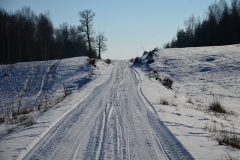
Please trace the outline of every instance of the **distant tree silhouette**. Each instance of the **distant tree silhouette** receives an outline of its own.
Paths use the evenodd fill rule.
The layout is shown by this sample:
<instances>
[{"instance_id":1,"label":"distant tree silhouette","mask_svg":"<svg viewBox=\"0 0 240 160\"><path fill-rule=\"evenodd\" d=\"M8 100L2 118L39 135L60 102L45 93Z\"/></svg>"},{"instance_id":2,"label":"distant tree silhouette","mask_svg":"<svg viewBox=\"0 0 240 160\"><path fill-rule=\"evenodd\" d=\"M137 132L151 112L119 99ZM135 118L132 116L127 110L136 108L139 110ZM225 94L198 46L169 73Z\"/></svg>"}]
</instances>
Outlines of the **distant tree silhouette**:
<instances>
[{"instance_id":1,"label":"distant tree silhouette","mask_svg":"<svg viewBox=\"0 0 240 160\"><path fill-rule=\"evenodd\" d=\"M62 23L64 24L59 25L59 28L55 29L55 36L56 44L58 49L59 57L64 58L74 57L79 56L88 56L87 53L87 49L84 40L84 38L80 30L78 25L78 27L74 26L70 26L66 23Z\"/></svg>"},{"instance_id":2,"label":"distant tree silhouette","mask_svg":"<svg viewBox=\"0 0 240 160\"><path fill-rule=\"evenodd\" d=\"M42 14L37 15L32 11L30 7L23 7L23 8L14 12L7 12L3 9L0 8L0 64L7 64L19 62L37 61L55 59L67 58L79 56L88 56L91 58L97 58L97 52L93 45L94 40L93 19L95 15L91 10L86 10L79 13L80 17L81 26L72 26L65 23L61 24L58 28L54 28L50 16L49 12ZM106 49L105 43L106 37L102 34L104 37L101 42L101 53Z\"/></svg>"},{"instance_id":3,"label":"distant tree silhouette","mask_svg":"<svg viewBox=\"0 0 240 160\"><path fill-rule=\"evenodd\" d=\"M173 38L171 42L166 43L164 46L166 48L173 48L190 47L205 46L224 45L235 44L239 43L240 39L240 0L231 0L231 6L229 6L225 0L220 0L218 3L216 2L212 4L208 7L207 17L201 21L199 18L197 19L192 15L185 23L185 30L181 29L177 31L176 38Z\"/></svg>"},{"instance_id":4,"label":"distant tree silhouette","mask_svg":"<svg viewBox=\"0 0 240 160\"><path fill-rule=\"evenodd\" d=\"M40 59L43 60L47 60L49 59L50 49L50 45L53 40L53 34L54 28L53 30L53 25L49 17L48 18L49 14L40 14L37 21L37 35L39 43L39 47Z\"/></svg>"}]
</instances>

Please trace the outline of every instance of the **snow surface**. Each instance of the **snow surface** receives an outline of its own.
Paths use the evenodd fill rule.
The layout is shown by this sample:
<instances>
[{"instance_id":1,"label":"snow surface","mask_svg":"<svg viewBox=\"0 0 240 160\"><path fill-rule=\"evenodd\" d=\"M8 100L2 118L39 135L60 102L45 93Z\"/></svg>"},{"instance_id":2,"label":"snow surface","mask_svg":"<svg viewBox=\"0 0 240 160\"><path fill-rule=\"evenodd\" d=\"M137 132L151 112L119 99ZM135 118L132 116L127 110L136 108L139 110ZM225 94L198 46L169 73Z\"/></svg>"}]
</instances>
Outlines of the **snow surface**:
<instances>
[{"instance_id":1,"label":"snow surface","mask_svg":"<svg viewBox=\"0 0 240 160\"><path fill-rule=\"evenodd\" d=\"M153 58L155 62L151 64L147 65L146 55L142 56L143 64L134 66L140 74L142 84L141 88L145 96L151 103L157 112L160 118L164 123L188 150L192 154L195 159L227 159L229 155L236 159L240 159L240 154L239 150L223 145L219 145L218 142L213 140L211 135L206 129L205 131L206 126L212 126L216 125L217 129L221 130L224 125L224 130L231 131L235 131L238 135L240 132L240 107L240 45L232 45L228 46L208 47L173 49L162 49L156 52ZM216 115L212 112L208 112L206 107L217 98L223 106L230 112L233 112L233 115ZM150 73L154 70L158 70L160 77L171 77L174 81L173 90L168 89L161 84L156 79L147 77L147 73ZM160 105L161 98L169 101L169 105ZM191 99L192 103L188 103L189 99Z\"/></svg>"},{"instance_id":2,"label":"snow surface","mask_svg":"<svg viewBox=\"0 0 240 160\"><path fill-rule=\"evenodd\" d=\"M142 101L137 90L138 82L133 71L129 67L125 61L119 61L116 64L109 78L104 82L96 87L93 92L72 111L54 126L44 138L26 155L25 159L192 159L191 155L188 152L182 145L161 121L156 113L149 110Z\"/></svg>"},{"instance_id":3,"label":"snow surface","mask_svg":"<svg viewBox=\"0 0 240 160\"><path fill-rule=\"evenodd\" d=\"M146 55L142 57L143 61L142 65L133 65L129 62L115 61L108 66L103 60L97 62L98 69L87 64L87 58L74 58L41 62L18 63L13 65L0 65L0 102L2 107L10 104L15 111L21 100L21 106L34 106L40 101L47 97L52 101L63 95L63 86L72 89L72 93L57 104L51 104L47 110L41 111L35 111L30 113L37 123L29 127L18 124L9 125L5 124L0 124L0 159L53 159L65 157L65 159L160 159L192 159L191 155L196 159L226 159L230 156L240 160L240 151L229 146L221 145L212 138L212 134L205 127L215 125L219 130L223 125L225 130L231 131L233 127L235 132L240 133L240 109L240 45L233 45L229 46L174 49L161 49L153 55L154 63L147 65ZM234 114L218 115L207 111L208 106L215 98L219 99L222 105ZM173 90L166 88L158 81L146 75L154 70L158 70L161 77L170 76L174 81ZM167 100L169 105L160 104L161 99ZM6 111L5 107L1 109L1 113Z\"/></svg>"},{"instance_id":4,"label":"snow surface","mask_svg":"<svg viewBox=\"0 0 240 160\"><path fill-rule=\"evenodd\" d=\"M24 91L23 97L26 97L28 103L39 99L38 96L54 97L51 100L60 96L64 95L63 90L63 82L65 86L70 88L74 91L68 97L59 103L55 104L50 104L50 109L42 111L37 111L30 113L37 123L33 126L27 127L18 124L12 125L0 124L0 131L1 135L0 142L0 159L15 159L25 154L25 152L35 145L57 122L81 102L85 97L91 93L95 86L96 86L103 82L108 77L113 65L108 65L103 61L97 61L98 69L95 68L87 64L87 57L82 57L78 58L73 58L60 60L41 62L18 63L13 65L4 65L0 66L1 73L0 94L1 107L10 102L12 98L17 99L18 95ZM50 68L53 64L57 64L54 70L47 74ZM35 72L31 72L35 66L39 70ZM22 84L28 84L26 90ZM6 108L1 108L2 112L4 112ZM9 76L3 76L7 72ZM44 83L45 87L42 87ZM22 86L22 90L19 86Z\"/></svg>"},{"instance_id":5,"label":"snow surface","mask_svg":"<svg viewBox=\"0 0 240 160\"><path fill-rule=\"evenodd\" d=\"M46 97L52 97L59 93L63 91L63 86L73 89L77 89L91 80L92 80L93 75L90 74L93 69L90 65L86 65L87 63L87 57L84 58L74 58L59 60L46 61L32 62L20 63L8 65L0 65L0 94L1 92L0 98L2 106L6 106L12 103L13 98L15 103L14 107L17 107L19 101L22 101L21 104L24 107L26 103L29 106L33 106L38 101Z\"/></svg>"}]
</instances>

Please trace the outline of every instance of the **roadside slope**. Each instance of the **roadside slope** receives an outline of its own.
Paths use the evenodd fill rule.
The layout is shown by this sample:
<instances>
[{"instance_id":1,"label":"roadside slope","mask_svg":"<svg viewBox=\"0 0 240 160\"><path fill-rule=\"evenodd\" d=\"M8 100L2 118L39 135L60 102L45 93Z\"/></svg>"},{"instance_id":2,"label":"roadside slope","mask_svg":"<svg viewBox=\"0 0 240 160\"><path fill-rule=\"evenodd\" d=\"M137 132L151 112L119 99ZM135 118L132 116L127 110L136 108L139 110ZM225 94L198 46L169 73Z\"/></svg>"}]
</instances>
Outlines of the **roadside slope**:
<instances>
[{"instance_id":1,"label":"roadside slope","mask_svg":"<svg viewBox=\"0 0 240 160\"><path fill-rule=\"evenodd\" d=\"M220 145L216 139L225 133L234 134L239 136L240 130L240 112L239 108L240 100L240 51L240 45L231 45L229 46L207 47L165 49L155 50L150 58L154 63L148 64L147 54L142 56L143 64L134 65L134 67L140 75L142 84L141 88L143 92L164 123L196 159L219 159L240 158L240 151L227 145ZM157 79L149 77L149 73L157 75L161 78L168 77L173 78L173 90L169 89L161 84ZM209 104L217 100L228 112L228 114L221 114L208 110ZM163 100L169 102L163 106Z\"/></svg>"},{"instance_id":2,"label":"roadside slope","mask_svg":"<svg viewBox=\"0 0 240 160\"><path fill-rule=\"evenodd\" d=\"M24 117L30 117L37 123L26 127L24 124L5 121L5 123L0 125L0 136L1 134L0 143L0 159L15 159L20 156L25 154L40 139L63 117L72 109L78 105L84 98L90 94L95 87L103 82L108 78L113 67L113 64L107 65L102 59L97 62L98 69L88 64L87 57L78 57L73 58L53 61L19 63L12 65L6 65L0 66L0 70L3 77L0 78L0 82L7 82L0 84L0 90L1 92L0 101L5 103L0 103L1 113L5 115L7 110L7 106L11 109L18 109L11 105L7 105L12 98L10 96L16 96L15 101L15 105L18 106L18 95L21 94L24 98L22 99L21 108L34 109L30 114L24 115L20 115L19 118ZM40 111L36 105L43 101L40 100L45 97L48 99L48 103L43 103ZM64 92L64 87L71 89L71 94L65 97ZM7 70L8 75L4 76Z\"/></svg>"}]
</instances>

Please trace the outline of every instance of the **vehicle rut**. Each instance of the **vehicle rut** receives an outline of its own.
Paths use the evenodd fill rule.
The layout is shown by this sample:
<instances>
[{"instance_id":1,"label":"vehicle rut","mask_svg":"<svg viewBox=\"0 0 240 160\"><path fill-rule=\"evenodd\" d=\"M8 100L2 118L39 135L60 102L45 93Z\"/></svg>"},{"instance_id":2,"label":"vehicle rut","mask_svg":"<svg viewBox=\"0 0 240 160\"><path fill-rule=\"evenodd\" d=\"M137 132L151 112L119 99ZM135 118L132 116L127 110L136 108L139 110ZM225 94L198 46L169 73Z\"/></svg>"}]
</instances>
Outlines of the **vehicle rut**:
<instances>
[{"instance_id":1,"label":"vehicle rut","mask_svg":"<svg viewBox=\"0 0 240 160\"><path fill-rule=\"evenodd\" d=\"M125 61L118 61L113 70L108 80L96 87L94 91L87 98L68 114L58 123L49 132L27 155L24 159L97 159L193 159L189 153L161 121L158 116L154 113L143 103L138 90L139 81L136 77L134 72Z\"/></svg>"}]
</instances>

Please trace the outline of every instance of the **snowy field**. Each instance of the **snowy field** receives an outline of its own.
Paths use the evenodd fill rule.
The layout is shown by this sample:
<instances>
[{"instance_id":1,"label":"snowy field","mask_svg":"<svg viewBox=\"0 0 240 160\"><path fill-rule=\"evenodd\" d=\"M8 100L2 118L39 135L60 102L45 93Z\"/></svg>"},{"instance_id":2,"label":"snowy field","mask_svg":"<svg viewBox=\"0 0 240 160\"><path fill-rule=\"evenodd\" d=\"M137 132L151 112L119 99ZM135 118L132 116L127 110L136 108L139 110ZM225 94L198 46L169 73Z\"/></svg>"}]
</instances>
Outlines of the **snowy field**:
<instances>
[{"instance_id":1,"label":"snowy field","mask_svg":"<svg viewBox=\"0 0 240 160\"><path fill-rule=\"evenodd\" d=\"M221 145L215 140L217 135L221 135L218 131L214 132L210 131L215 129L221 131L234 133L239 136L240 130L240 49L240 45L229 45L231 46L208 47L173 49L164 49L154 52L153 56L154 62L148 65L146 64L148 60L146 55L142 56L143 65L136 65L135 69L139 72L142 84L142 91L157 111L160 118L176 136L196 159L226 159L230 157L240 159L240 154L239 150L225 145ZM154 78L149 78L148 73L152 73L154 70L158 72L159 77L171 77L174 81L173 86L173 90L164 87L159 81ZM230 114L218 114L212 111L208 111L208 107L212 102L217 100ZM170 104L166 105L162 105L164 99Z\"/></svg>"},{"instance_id":2,"label":"snowy field","mask_svg":"<svg viewBox=\"0 0 240 160\"><path fill-rule=\"evenodd\" d=\"M47 131L72 109L83 100L86 95L90 94L94 87L107 78L112 69L112 65L107 66L107 64L103 61L97 61L98 69L88 64L86 56L84 57L49 61L35 62L19 63L11 65L0 65L0 110L1 116L5 116L5 120L4 124L0 124L0 159L16 159L23 149L32 147L36 142L32 141L37 138L45 135ZM15 122L12 118L8 119L7 116L11 117L13 111L17 111L20 105L20 111L26 108L29 110L32 108L31 113L27 115L28 119L35 121L35 125L27 127L24 121L20 122L21 118L27 116L23 115L18 116L16 125ZM70 89L71 93L69 96L65 97L64 88Z\"/></svg>"},{"instance_id":3,"label":"snowy field","mask_svg":"<svg viewBox=\"0 0 240 160\"><path fill-rule=\"evenodd\" d=\"M32 107L36 105L38 101L43 101L45 97L52 98L50 101L57 97L56 95L64 91L64 87L69 88L76 90L83 85L90 81L94 77L91 75L92 67L86 65L88 60L85 58L72 58L70 59L56 60L48 61L30 62L13 64L9 65L0 65L0 77L1 75L0 84L0 100L2 104L1 107L1 113L5 112L5 106L13 105L12 110L23 109L25 105Z\"/></svg>"},{"instance_id":4,"label":"snowy field","mask_svg":"<svg viewBox=\"0 0 240 160\"><path fill-rule=\"evenodd\" d=\"M88 65L86 57L50 61L21 63L0 66L0 116L6 116L5 122L0 125L0 159L35 159L53 159L51 154L55 153L54 157L65 157L65 159L95 158L106 159L188 159L192 156L196 159L240 159L240 154L239 150L224 144L220 145L217 139L223 133L233 133L239 136L240 128L240 45L232 45L228 46L170 49L162 49L153 53L153 63L147 64L147 54L142 56L142 64L133 65L130 61L114 61L108 66L102 59L97 62L97 68ZM20 119L26 115L19 115L17 119L11 119L12 113L26 108L30 113L26 116L36 124L29 125ZM209 104L217 100L227 110L227 114L221 114L208 110ZM174 81L172 89L165 87L154 77L150 78L148 73L153 73L161 78L170 77ZM67 91L71 91L70 95L66 95ZM163 101L169 103L164 105ZM160 118L158 121L156 114ZM182 144L178 143L178 139Z\"/></svg>"}]
</instances>

